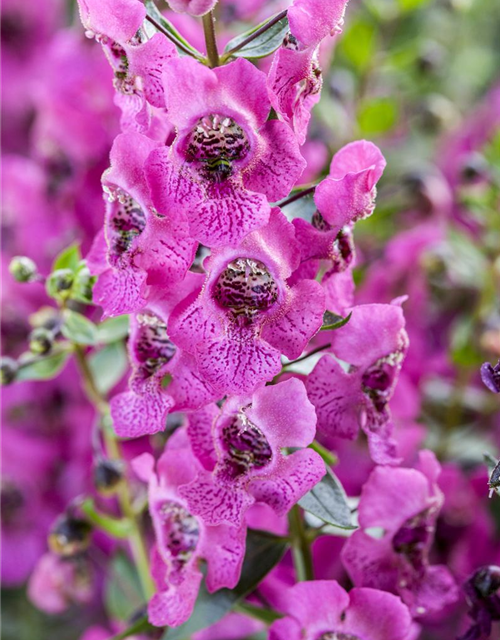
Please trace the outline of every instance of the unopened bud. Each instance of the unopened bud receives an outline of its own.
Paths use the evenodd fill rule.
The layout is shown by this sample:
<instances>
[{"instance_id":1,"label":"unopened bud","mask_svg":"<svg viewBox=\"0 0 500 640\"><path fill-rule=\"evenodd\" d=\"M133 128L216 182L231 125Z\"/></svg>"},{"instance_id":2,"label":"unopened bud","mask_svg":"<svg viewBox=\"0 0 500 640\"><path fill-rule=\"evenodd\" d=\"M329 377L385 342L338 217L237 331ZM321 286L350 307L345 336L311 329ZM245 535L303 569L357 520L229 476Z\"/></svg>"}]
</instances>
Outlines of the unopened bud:
<instances>
[{"instance_id":1,"label":"unopened bud","mask_svg":"<svg viewBox=\"0 0 500 640\"><path fill-rule=\"evenodd\" d=\"M83 553L88 547L90 543L91 526L87 521L70 516L65 514L58 518L49 535L48 541L50 549L58 555L65 557L71 557Z\"/></svg>"},{"instance_id":2,"label":"unopened bud","mask_svg":"<svg viewBox=\"0 0 500 640\"><path fill-rule=\"evenodd\" d=\"M103 495L111 495L115 493L123 479L123 473L124 469L123 464L119 461L102 459L97 462L94 468L94 483L98 491Z\"/></svg>"},{"instance_id":3,"label":"unopened bud","mask_svg":"<svg viewBox=\"0 0 500 640\"><path fill-rule=\"evenodd\" d=\"M43 327L35 328L30 334L29 339L29 347L31 352L37 355L45 355L51 351L53 344L53 333L49 330Z\"/></svg>"},{"instance_id":4,"label":"unopened bud","mask_svg":"<svg viewBox=\"0 0 500 640\"><path fill-rule=\"evenodd\" d=\"M467 157L462 167L461 174L464 181L468 182L472 182L478 179L486 177L488 172L488 164L483 155L477 152L473 152Z\"/></svg>"},{"instance_id":5,"label":"unopened bud","mask_svg":"<svg viewBox=\"0 0 500 640\"><path fill-rule=\"evenodd\" d=\"M9 265L9 271L16 281L24 283L32 281L37 276L37 268L35 262L26 256L16 256L11 261Z\"/></svg>"},{"instance_id":6,"label":"unopened bud","mask_svg":"<svg viewBox=\"0 0 500 640\"><path fill-rule=\"evenodd\" d=\"M55 298L59 297L73 287L74 277L73 271L69 269L59 269L50 274L47 280L46 287L48 295Z\"/></svg>"},{"instance_id":7,"label":"unopened bud","mask_svg":"<svg viewBox=\"0 0 500 640\"><path fill-rule=\"evenodd\" d=\"M2 386L9 385L15 380L19 366L17 362L13 359L9 357L2 357L0 360L0 368L1 376L0 381Z\"/></svg>"}]
</instances>

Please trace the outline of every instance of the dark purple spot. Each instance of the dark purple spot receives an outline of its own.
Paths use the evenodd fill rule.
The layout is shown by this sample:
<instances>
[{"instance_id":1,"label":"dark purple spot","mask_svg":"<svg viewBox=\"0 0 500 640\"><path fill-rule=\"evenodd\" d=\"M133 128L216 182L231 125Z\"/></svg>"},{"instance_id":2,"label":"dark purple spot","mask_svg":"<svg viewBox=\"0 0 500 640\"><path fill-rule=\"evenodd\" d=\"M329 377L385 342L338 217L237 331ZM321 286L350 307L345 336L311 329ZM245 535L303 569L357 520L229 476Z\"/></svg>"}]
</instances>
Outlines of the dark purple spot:
<instances>
[{"instance_id":1,"label":"dark purple spot","mask_svg":"<svg viewBox=\"0 0 500 640\"><path fill-rule=\"evenodd\" d=\"M272 458L272 449L266 438L259 428L248 421L245 416L240 414L229 424L223 427L221 435L221 442L225 452L220 472L222 476L228 479L234 479L247 473L252 470L263 468L268 465Z\"/></svg>"},{"instance_id":2,"label":"dark purple spot","mask_svg":"<svg viewBox=\"0 0 500 640\"><path fill-rule=\"evenodd\" d=\"M260 312L266 311L272 308L278 300L279 292L277 284L263 263L247 258L240 258L228 264L226 268L219 276L212 295L220 308L230 310L234 317L241 315L251 318Z\"/></svg>"},{"instance_id":3,"label":"dark purple spot","mask_svg":"<svg viewBox=\"0 0 500 640\"><path fill-rule=\"evenodd\" d=\"M174 355L176 350L175 346L168 337L165 323L158 317L151 313L142 313L137 316L137 321L139 325L138 333L134 347L136 357L140 364L140 370L144 378L150 377L156 371L171 360Z\"/></svg>"},{"instance_id":4,"label":"dark purple spot","mask_svg":"<svg viewBox=\"0 0 500 640\"><path fill-rule=\"evenodd\" d=\"M196 518L189 513L184 507L172 501L166 501L159 506L158 512L161 522L164 544L172 559L173 568L178 572L188 562L195 551L198 544L200 533L199 523Z\"/></svg>"},{"instance_id":5,"label":"dark purple spot","mask_svg":"<svg viewBox=\"0 0 500 640\"><path fill-rule=\"evenodd\" d=\"M419 571L424 569L428 547L435 529L429 520L429 511L425 510L406 521L393 537L392 541L392 545L395 552L405 556L415 570Z\"/></svg>"},{"instance_id":6,"label":"dark purple spot","mask_svg":"<svg viewBox=\"0 0 500 640\"><path fill-rule=\"evenodd\" d=\"M112 211L109 222L111 234L110 243L113 256L118 259L129 250L134 239L141 234L146 225L146 217L144 212L138 203L129 195L125 193L120 193L117 198L112 203Z\"/></svg>"},{"instance_id":7,"label":"dark purple spot","mask_svg":"<svg viewBox=\"0 0 500 640\"><path fill-rule=\"evenodd\" d=\"M316 640L360 640L359 637L351 634L347 634L342 632L329 631L318 636Z\"/></svg>"},{"instance_id":8,"label":"dark purple spot","mask_svg":"<svg viewBox=\"0 0 500 640\"><path fill-rule=\"evenodd\" d=\"M381 361L367 369L363 375L362 382L363 392L369 396L377 411L383 411L389 399L395 378L396 370L396 366L386 361Z\"/></svg>"}]
</instances>

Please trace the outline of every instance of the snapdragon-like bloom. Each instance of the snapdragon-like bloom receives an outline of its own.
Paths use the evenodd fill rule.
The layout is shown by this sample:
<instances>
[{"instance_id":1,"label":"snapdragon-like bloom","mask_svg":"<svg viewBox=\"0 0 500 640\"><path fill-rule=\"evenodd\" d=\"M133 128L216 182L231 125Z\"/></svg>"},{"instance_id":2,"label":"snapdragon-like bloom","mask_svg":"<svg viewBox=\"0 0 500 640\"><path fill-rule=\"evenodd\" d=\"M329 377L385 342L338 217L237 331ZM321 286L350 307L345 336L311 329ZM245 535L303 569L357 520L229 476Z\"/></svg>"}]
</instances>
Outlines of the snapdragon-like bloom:
<instances>
[{"instance_id":1,"label":"snapdragon-like bloom","mask_svg":"<svg viewBox=\"0 0 500 640\"><path fill-rule=\"evenodd\" d=\"M238 243L248 233L265 225L271 215L268 200L276 201L288 194L305 167L294 135L284 123L274 120L267 120L271 107L266 89L265 74L246 60L240 59L212 70L187 57L169 62L163 76L168 117L178 132L173 145L153 151L146 166L153 202L158 212L175 222L187 218L191 236L209 247Z\"/></svg>"},{"instance_id":2,"label":"snapdragon-like bloom","mask_svg":"<svg viewBox=\"0 0 500 640\"><path fill-rule=\"evenodd\" d=\"M148 454L143 454L132 463L136 472L149 486L149 508L154 528L156 542L152 555L152 573L158 591L149 602L148 613L150 622L157 626L177 626L183 623L191 614L202 578L200 562L203 558L207 563L206 583L207 589L211 593L223 587L234 588L239 580L245 547L246 528L223 525L211 527L192 514L186 501L179 492L179 487L190 483L196 475L199 465L190 450L184 432L180 431L171 438L154 471L154 459Z\"/></svg>"},{"instance_id":3,"label":"snapdragon-like bloom","mask_svg":"<svg viewBox=\"0 0 500 640\"><path fill-rule=\"evenodd\" d=\"M166 323L160 315L146 308L131 317L131 331L129 341L129 352L133 368L133 372L129 381L129 391L118 394L111 399L111 414L115 431L120 437L136 437L164 430L168 413L173 409L180 410L199 407L212 399L214 394L196 371L196 365L192 356L177 348L168 337Z\"/></svg>"},{"instance_id":4,"label":"snapdragon-like bloom","mask_svg":"<svg viewBox=\"0 0 500 640\"><path fill-rule=\"evenodd\" d=\"M309 265L316 273L321 260L329 260L331 265L321 280L326 296L326 306L328 310L343 315L346 308L353 305L354 285L351 268L354 262L355 255L352 233L355 222L371 215L375 207L376 185L385 167L385 159L377 146L370 142L363 140L347 144L335 154L331 162L329 174L316 188L314 198L317 208L310 223L302 218L293 219L297 240L300 245L302 269Z\"/></svg>"},{"instance_id":5,"label":"snapdragon-like bloom","mask_svg":"<svg viewBox=\"0 0 500 640\"><path fill-rule=\"evenodd\" d=\"M169 220L159 217L153 213L148 189L144 178L143 165L151 150L157 147L158 143L138 133L120 134L115 140L110 155L111 167L103 176L103 185L107 198L104 234L98 236L87 260L92 273L99 276L93 292L94 301L102 306L106 315L113 316L136 311L145 306L150 286L160 282L164 288L183 279L195 256L197 243L188 236L188 231L180 225L173 226Z\"/></svg>"},{"instance_id":6,"label":"snapdragon-like bloom","mask_svg":"<svg viewBox=\"0 0 500 640\"><path fill-rule=\"evenodd\" d=\"M331 0L327 2L320 0L295 0L287 11L290 30L282 45L275 54L268 78L268 87L272 105L276 112L292 127L301 145L305 142L312 107L319 101L322 84L322 77L318 59L318 46L326 36L340 33L347 0Z\"/></svg>"},{"instance_id":7,"label":"snapdragon-like bloom","mask_svg":"<svg viewBox=\"0 0 500 640\"><path fill-rule=\"evenodd\" d=\"M500 567L492 565L481 567L474 572L465 583L463 587L469 607L469 616L475 621L469 629L459 640L480 640L491 637L492 627L492 621L500 621Z\"/></svg>"},{"instance_id":8,"label":"snapdragon-like bloom","mask_svg":"<svg viewBox=\"0 0 500 640\"><path fill-rule=\"evenodd\" d=\"M30 578L28 586L28 594L31 601L40 609L50 614L59 614L66 610L72 603L85 604L91 600L94 592L94 577L88 560L82 557L67 559L51 553L46 553L39 560Z\"/></svg>"},{"instance_id":9,"label":"snapdragon-like bloom","mask_svg":"<svg viewBox=\"0 0 500 640\"><path fill-rule=\"evenodd\" d=\"M154 33L150 38L142 27L147 11L140 0L79 0L81 20L90 37L95 36L102 46L114 72L115 101L122 111L121 125L123 131L138 131L146 134L150 126L151 114L148 103L156 107L164 107L164 95L161 77L164 66L171 59L177 56L176 46L160 33Z\"/></svg>"},{"instance_id":10,"label":"snapdragon-like bloom","mask_svg":"<svg viewBox=\"0 0 500 640\"><path fill-rule=\"evenodd\" d=\"M494 393L500 393L500 359L497 364L493 366L489 363L484 363L481 367L481 377L482 381L487 388Z\"/></svg>"},{"instance_id":11,"label":"snapdragon-like bloom","mask_svg":"<svg viewBox=\"0 0 500 640\"><path fill-rule=\"evenodd\" d=\"M354 588L348 593L335 581L318 580L298 583L286 591L283 597L283 611L287 614L285 618L275 621L270 628L269 640L407 640L412 620L407 608L397 596L371 588Z\"/></svg>"},{"instance_id":12,"label":"snapdragon-like bloom","mask_svg":"<svg viewBox=\"0 0 500 640\"><path fill-rule=\"evenodd\" d=\"M195 356L199 370L219 395L249 393L260 383L270 380L281 370L281 352L289 358L297 358L321 325L324 309L324 295L319 283L311 280L302 280L290 288L285 281L298 265L299 255L292 226L278 209L273 209L268 225L246 237L239 247L214 250L204 264L207 274L203 288L189 296L174 309L169 319L168 330L173 341L181 348Z\"/></svg>"},{"instance_id":13,"label":"snapdragon-like bloom","mask_svg":"<svg viewBox=\"0 0 500 640\"><path fill-rule=\"evenodd\" d=\"M414 616L421 616L439 611L447 605L456 601L458 594L454 579L445 566L429 564L429 552L433 541L436 521L443 502L443 495L437 484L440 467L433 453L425 450L420 455L418 469L378 467L373 471L363 488L359 508L359 528L347 541L342 552L343 563L356 586L379 588L400 595Z\"/></svg>"},{"instance_id":14,"label":"snapdragon-like bloom","mask_svg":"<svg viewBox=\"0 0 500 640\"><path fill-rule=\"evenodd\" d=\"M372 459L379 464L394 464L398 462L395 443L391 436L393 427L388 404L395 387L408 344L403 311L399 305L372 304L354 307L349 323L332 332L331 348L336 357L349 365L346 371L337 360L330 355L324 355L306 381L309 398L315 406L318 418L318 432L327 437L356 438L360 427L366 433Z\"/></svg>"},{"instance_id":15,"label":"snapdragon-like bloom","mask_svg":"<svg viewBox=\"0 0 500 640\"><path fill-rule=\"evenodd\" d=\"M283 515L325 475L325 466L320 456L307 447L286 456L280 450L290 447L306 447L314 440L316 421L314 409L307 397L303 383L294 377L275 386L262 387L249 398L233 398L227 401L220 411L214 404L190 416L188 430L193 449L204 468L189 485L180 489L181 495L185 497L193 514L199 515L207 524L241 523L246 510L255 502L264 502L273 508L278 515Z\"/></svg>"}]
</instances>

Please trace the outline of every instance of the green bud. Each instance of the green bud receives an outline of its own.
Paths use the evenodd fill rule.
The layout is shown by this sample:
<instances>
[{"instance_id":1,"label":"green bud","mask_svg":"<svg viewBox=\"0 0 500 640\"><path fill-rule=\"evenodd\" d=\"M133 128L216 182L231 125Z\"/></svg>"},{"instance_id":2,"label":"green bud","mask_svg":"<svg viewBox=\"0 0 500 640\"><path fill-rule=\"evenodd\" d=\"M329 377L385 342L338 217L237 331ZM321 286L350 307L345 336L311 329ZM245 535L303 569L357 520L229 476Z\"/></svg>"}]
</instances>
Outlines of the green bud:
<instances>
[{"instance_id":1,"label":"green bud","mask_svg":"<svg viewBox=\"0 0 500 640\"><path fill-rule=\"evenodd\" d=\"M71 557L83 553L88 547L90 543L90 536L92 529L91 525L87 521L64 514L57 519L49 534L48 543L51 550L58 555L65 557Z\"/></svg>"},{"instance_id":2,"label":"green bud","mask_svg":"<svg viewBox=\"0 0 500 640\"><path fill-rule=\"evenodd\" d=\"M9 357L1 357L0 362L0 380L2 387L10 384L15 380L17 372L19 368L17 361Z\"/></svg>"},{"instance_id":3,"label":"green bud","mask_svg":"<svg viewBox=\"0 0 500 640\"><path fill-rule=\"evenodd\" d=\"M43 327L35 328L30 334L29 339L29 347L31 352L37 355L45 355L51 351L53 344L53 333L49 330Z\"/></svg>"},{"instance_id":4,"label":"green bud","mask_svg":"<svg viewBox=\"0 0 500 640\"><path fill-rule=\"evenodd\" d=\"M101 459L95 464L93 476L94 483L100 494L107 496L112 495L116 492L122 481L124 469L122 461Z\"/></svg>"},{"instance_id":5,"label":"green bud","mask_svg":"<svg viewBox=\"0 0 500 640\"><path fill-rule=\"evenodd\" d=\"M11 261L9 265L9 271L16 281L24 283L32 281L37 276L37 267L34 261L25 256L16 256Z\"/></svg>"},{"instance_id":6,"label":"green bud","mask_svg":"<svg viewBox=\"0 0 500 640\"><path fill-rule=\"evenodd\" d=\"M54 298L65 298L73 286L74 276L72 269L59 269L50 274L47 280L46 287L48 295Z\"/></svg>"}]
</instances>

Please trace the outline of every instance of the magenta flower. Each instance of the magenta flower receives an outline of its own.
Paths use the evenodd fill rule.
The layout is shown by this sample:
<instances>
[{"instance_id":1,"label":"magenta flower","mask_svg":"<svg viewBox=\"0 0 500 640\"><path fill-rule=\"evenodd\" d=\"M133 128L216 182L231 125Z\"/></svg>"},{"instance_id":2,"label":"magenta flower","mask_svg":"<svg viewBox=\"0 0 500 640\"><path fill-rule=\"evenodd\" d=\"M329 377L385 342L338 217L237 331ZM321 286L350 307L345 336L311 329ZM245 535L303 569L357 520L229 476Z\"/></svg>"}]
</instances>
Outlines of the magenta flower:
<instances>
[{"instance_id":1,"label":"magenta flower","mask_svg":"<svg viewBox=\"0 0 500 640\"><path fill-rule=\"evenodd\" d=\"M147 103L157 107L164 107L164 94L161 78L164 67L169 60L177 56L176 46L160 33L156 33L149 39L141 29L146 13L143 3L137 0L79 0L81 20L87 31L87 35L95 35L101 44L114 72L115 101L122 111L121 125L123 131L138 131L145 134L149 129L151 113Z\"/></svg>"},{"instance_id":2,"label":"magenta flower","mask_svg":"<svg viewBox=\"0 0 500 640\"><path fill-rule=\"evenodd\" d=\"M138 437L145 434L152 434L165 429L167 415L172 409L181 410L200 407L213 399L214 395L209 386L200 379L193 357L177 348L169 339L165 321L157 314L147 309L131 316L131 329L129 341L129 349L133 370L129 383L129 390L113 397L111 401L111 415L116 433L122 437ZM165 382L167 376L174 378L165 389Z\"/></svg>"},{"instance_id":3,"label":"magenta flower","mask_svg":"<svg viewBox=\"0 0 500 640\"><path fill-rule=\"evenodd\" d=\"M336 581L319 580L299 583L288 589L284 595L282 608L288 616L274 622L270 629L269 640L407 640L412 620L407 607L401 602L400 598L386 592L368 588L355 588L347 593Z\"/></svg>"},{"instance_id":4,"label":"magenta flower","mask_svg":"<svg viewBox=\"0 0 500 640\"><path fill-rule=\"evenodd\" d=\"M492 637L492 622L500 620L500 567L493 565L479 567L467 580L463 586L469 608L469 616L475 621L465 634L458 639L461 640L480 640Z\"/></svg>"},{"instance_id":5,"label":"magenta flower","mask_svg":"<svg viewBox=\"0 0 500 640\"><path fill-rule=\"evenodd\" d=\"M488 389L494 393L500 393L500 359L495 366L494 366L487 362L482 365L480 369L481 378L483 383Z\"/></svg>"},{"instance_id":6,"label":"magenta flower","mask_svg":"<svg viewBox=\"0 0 500 640\"><path fill-rule=\"evenodd\" d=\"M72 603L85 604L91 600L94 593L94 578L87 560L83 558L63 558L51 553L46 553L39 560L30 578L28 586L28 596L35 606L49 614L58 614L64 612Z\"/></svg>"},{"instance_id":7,"label":"magenta flower","mask_svg":"<svg viewBox=\"0 0 500 640\"><path fill-rule=\"evenodd\" d=\"M349 365L347 371L330 355L323 356L309 377L306 384L310 400L315 406L318 418L318 432L325 436L355 439L360 427L366 433L372 459L379 464L394 464L398 462L395 443L391 436L393 427L388 404L398 380L399 373L408 345L408 338L404 328L405 322L401 307L395 304L389 305L373 304L354 307L349 323L331 333L332 350L335 356Z\"/></svg>"},{"instance_id":8,"label":"magenta flower","mask_svg":"<svg viewBox=\"0 0 500 640\"><path fill-rule=\"evenodd\" d=\"M186 13L193 16L201 16L211 11L217 2L217 0L169 0L169 7L174 11L181 13Z\"/></svg>"},{"instance_id":9,"label":"magenta flower","mask_svg":"<svg viewBox=\"0 0 500 640\"><path fill-rule=\"evenodd\" d=\"M274 56L268 79L268 89L273 108L294 131L300 144L305 142L312 107L318 102L322 86L322 77L318 59L318 47L322 40L330 34L340 33L347 0L333 0L326 2L319 0L294 0L288 11L290 32Z\"/></svg>"},{"instance_id":10,"label":"magenta flower","mask_svg":"<svg viewBox=\"0 0 500 640\"><path fill-rule=\"evenodd\" d=\"M168 116L177 129L177 136L172 146L153 150L146 166L153 202L157 210L176 223L187 218L191 236L208 246L235 245L250 232L265 226L271 213L268 200L275 201L287 195L306 166L294 136L287 126L276 120L267 120L271 106L267 95L265 75L246 60L242 59L212 70L187 57L169 62L163 75Z\"/></svg>"},{"instance_id":11,"label":"magenta flower","mask_svg":"<svg viewBox=\"0 0 500 640\"><path fill-rule=\"evenodd\" d=\"M151 203L142 167L146 158L158 144L147 137L133 133L119 135L115 140L110 155L111 167L103 176L103 187L108 196L104 234L97 237L87 259L92 273L100 276L93 292L94 300L103 307L106 316L112 316L132 312L142 308L146 303L149 286L161 282L164 287L183 279L195 256L197 243L187 236L187 230L178 225L174 228L168 221L151 213Z\"/></svg>"},{"instance_id":12,"label":"magenta flower","mask_svg":"<svg viewBox=\"0 0 500 640\"><path fill-rule=\"evenodd\" d=\"M179 492L179 486L190 483L196 475L198 464L187 444L184 432L178 432L169 442L154 471L154 461L151 455L143 454L133 462L136 473L145 481L149 482L149 508L155 532L156 542L152 556L152 570L157 592L149 602L148 613L150 622L157 626L178 626L188 619L191 614L202 578L200 560L204 559L207 564L206 583L207 589L211 593L223 587L234 588L239 579L245 548L246 528L222 525L213 527L207 525L191 513L185 500Z\"/></svg>"},{"instance_id":13,"label":"magenta flower","mask_svg":"<svg viewBox=\"0 0 500 640\"><path fill-rule=\"evenodd\" d=\"M311 280L302 280L290 288L285 281L298 265L299 253L294 238L294 229L278 209L273 209L269 223L264 228L247 236L238 248L215 249L204 264L207 274L203 288L188 297L174 309L169 320L168 331L176 345L195 356L199 370L219 395L249 393L260 383L270 380L281 370L281 352L289 358L297 358L321 325L324 309L324 295L319 283Z\"/></svg>"},{"instance_id":14,"label":"magenta flower","mask_svg":"<svg viewBox=\"0 0 500 640\"><path fill-rule=\"evenodd\" d=\"M418 469L378 467L373 471L363 488L359 508L359 528L347 541L342 552L342 560L354 584L358 586L378 588L400 595L415 617L437 612L457 600L458 592L454 579L445 566L429 564L429 554L433 539L436 521L443 502L443 495L437 484L440 467L432 451L422 451L420 455Z\"/></svg>"},{"instance_id":15,"label":"magenta flower","mask_svg":"<svg viewBox=\"0 0 500 640\"><path fill-rule=\"evenodd\" d=\"M311 449L305 448L286 456L280 450L286 447L307 447L315 437L316 418L313 406L308 400L303 383L294 377L275 386L262 387L249 398L234 398L227 401L221 411L214 405L190 416L188 430L193 450L204 467L188 486L181 487L180 492L186 499L192 513L198 515L208 524L240 524L248 508L257 501L267 503L279 515L283 515L325 475L325 466L320 456Z\"/></svg>"}]
</instances>

